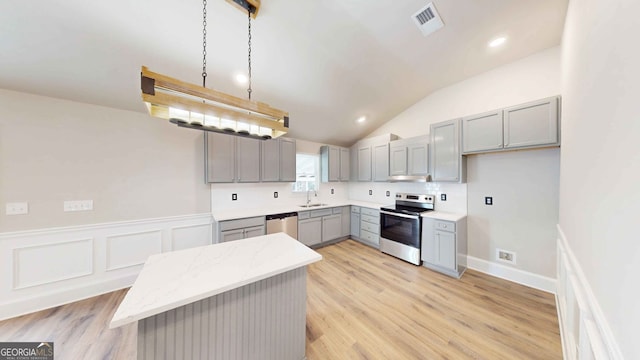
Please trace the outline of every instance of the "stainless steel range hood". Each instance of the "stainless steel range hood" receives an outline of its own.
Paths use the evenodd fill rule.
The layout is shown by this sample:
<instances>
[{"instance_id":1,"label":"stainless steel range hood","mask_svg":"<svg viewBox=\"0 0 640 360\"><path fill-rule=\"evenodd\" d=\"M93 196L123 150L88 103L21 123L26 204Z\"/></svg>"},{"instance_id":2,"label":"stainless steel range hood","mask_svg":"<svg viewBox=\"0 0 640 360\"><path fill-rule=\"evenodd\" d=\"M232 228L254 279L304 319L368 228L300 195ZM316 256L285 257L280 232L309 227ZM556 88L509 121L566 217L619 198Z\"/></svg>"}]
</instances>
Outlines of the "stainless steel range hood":
<instances>
[{"instance_id":1,"label":"stainless steel range hood","mask_svg":"<svg viewBox=\"0 0 640 360\"><path fill-rule=\"evenodd\" d=\"M431 176L429 175L397 175L393 176L390 176L388 179L389 182L430 182L431 180Z\"/></svg>"}]
</instances>

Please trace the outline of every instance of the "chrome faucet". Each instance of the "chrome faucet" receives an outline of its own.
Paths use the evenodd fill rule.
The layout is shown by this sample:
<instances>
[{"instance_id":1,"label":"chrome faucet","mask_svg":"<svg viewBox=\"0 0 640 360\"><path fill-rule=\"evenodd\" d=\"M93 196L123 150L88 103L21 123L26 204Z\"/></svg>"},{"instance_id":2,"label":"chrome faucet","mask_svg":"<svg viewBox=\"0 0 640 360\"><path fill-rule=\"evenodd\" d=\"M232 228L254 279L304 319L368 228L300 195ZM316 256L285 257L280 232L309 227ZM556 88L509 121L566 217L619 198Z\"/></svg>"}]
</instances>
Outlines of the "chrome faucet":
<instances>
[{"instance_id":1,"label":"chrome faucet","mask_svg":"<svg viewBox=\"0 0 640 360\"><path fill-rule=\"evenodd\" d=\"M317 192L314 190L307 190L307 199L306 203L308 206L311 202L310 197L310 192L312 191L314 192L314 196L318 197L317 196Z\"/></svg>"}]
</instances>

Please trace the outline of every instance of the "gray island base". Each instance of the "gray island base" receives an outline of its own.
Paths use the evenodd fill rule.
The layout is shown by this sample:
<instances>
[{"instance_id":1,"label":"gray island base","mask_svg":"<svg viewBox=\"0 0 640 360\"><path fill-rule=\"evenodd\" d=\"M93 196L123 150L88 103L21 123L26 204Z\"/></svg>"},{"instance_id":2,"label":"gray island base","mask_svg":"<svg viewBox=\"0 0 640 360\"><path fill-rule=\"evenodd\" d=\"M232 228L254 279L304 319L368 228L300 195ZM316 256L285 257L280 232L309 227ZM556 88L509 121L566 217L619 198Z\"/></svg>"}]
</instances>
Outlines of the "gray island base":
<instances>
[{"instance_id":1,"label":"gray island base","mask_svg":"<svg viewBox=\"0 0 640 360\"><path fill-rule=\"evenodd\" d=\"M320 255L283 233L264 236L152 256L147 262L140 275L116 312L111 324L111 328L138 321L137 359L278 360L305 360L306 294L306 265L321 260ZM175 274L165 281L162 275ZM181 270L171 272L169 266ZM202 281L210 277L211 282Z\"/></svg>"}]
</instances>

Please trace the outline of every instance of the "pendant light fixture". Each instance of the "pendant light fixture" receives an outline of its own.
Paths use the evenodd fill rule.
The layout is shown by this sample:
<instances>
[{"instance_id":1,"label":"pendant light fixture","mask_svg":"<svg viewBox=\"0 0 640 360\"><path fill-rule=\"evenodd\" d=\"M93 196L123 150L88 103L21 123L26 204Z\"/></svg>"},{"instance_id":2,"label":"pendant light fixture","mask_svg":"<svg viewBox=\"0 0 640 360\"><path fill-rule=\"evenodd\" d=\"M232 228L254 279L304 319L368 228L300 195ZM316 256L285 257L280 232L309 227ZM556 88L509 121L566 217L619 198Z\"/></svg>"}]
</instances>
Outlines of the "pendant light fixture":
<instances>
[{"instance_id":1,"label":"pendant light fixture","mask_svg":"<svg viewBox=\"0 0 640 360\"><path fill-rule=\"evenodd\" d=\"M260 5L260 0L226 0L247 12L248 22L248 99L244 99L211 89L206 88L206 36L207 14L206 10L207 0L203 0L203 67L202 72L203 84L200 86L182 81L168 76L153 72L143 66L141 73L141 82L142 98L146 105L151 116L167 119L171 122L181 127L224 133L233 135L264 139L276 138L287 133L289 126L289 118L287 112L271 107L267 104L251 100L252 89L251 76L251 17L255 18Z\"/></svg>"}]
</instances>

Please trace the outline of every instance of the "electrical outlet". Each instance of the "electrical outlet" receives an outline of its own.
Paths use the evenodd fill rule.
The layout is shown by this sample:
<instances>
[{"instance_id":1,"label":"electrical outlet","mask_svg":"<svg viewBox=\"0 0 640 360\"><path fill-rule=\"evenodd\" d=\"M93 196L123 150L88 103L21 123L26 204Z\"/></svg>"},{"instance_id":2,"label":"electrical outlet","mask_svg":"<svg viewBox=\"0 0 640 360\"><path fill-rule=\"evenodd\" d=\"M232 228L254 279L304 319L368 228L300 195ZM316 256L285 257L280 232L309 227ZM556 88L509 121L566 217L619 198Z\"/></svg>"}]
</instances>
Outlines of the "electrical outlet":
<instances>
[{"instance_id":1,"label":"electrical outlet","mask_svg":"<svg viewBox=\"0 0 640 360\"><path fill-rule=\"evenodd\" d=\"M441 193L440 200L443 201L447 201L447 195L443 193L442 195Z\"/></svg>"},{"instance_id":2,"label":"electrical outlet","mask_svg":"<svg viewBox=\"0 0 640 360\"><path fill-rule=\"evenodd\" d=\"M274 192L273 195L274 198L278 198L278 192Z\"/></svg>"},{"instance_id":3,"label":"electrical outlet","mask_svg":"<svg viewBox=\"0 0 640 360\"><path fill-rule=\"evenodd\" d=\"M331 194L334 194L334 190L333 187L331 190Z\"/></svg>"},{"instance_id":4,"label":"electrical outlet","mask_svg":"<svg viewBox=\"0 0 640 360\"><path fill-rule=\"evenodd\" d=\"M485 197L485 205L493 205L493 198L491 197Z\"/></svg>"},{"instance_id":5,"label":"electrical outlet","mask_svg":"<svg viewBox=\"0 0 640 360\"><path fill-rule=\"evenodd\" d=\"M234 193L232 195L232 201L236 201L237 199L237 195L238 194Z\"/></svg>"},{"instance_id":6,"label":"electrical outlet","mask_svg":"<svg viewBox=\"0 0 640 360\"><path fill-rule=\"evenodd\" d=\"M389 197L390 195L390 191L386 191L386 196Z\"/></svg>"},{"instance_id":7,"label":"electrical outlet","mask_svg":"<svg viewBox=\"0 0 640 360\"><path fill-rule=\"evenodd\" d=\"M16 202L14 203L6 203L6 215L15 215L28 214L28 203L26 202Z\"/></svg>"},{"instance_id":8,"label":"electrical outlet","mask_svg":"<svg viewBox=\"0 0 640 360\"><path fill-rule=\"evenodd\" d=\"M369 190L369 195L372 195L372 190Z\"/></svg>"},{"instance_id":9,"label":"electrical outlet","mask_svg":"<svg viewBox=\"0 0 640 360\"><path fill-rule=\"evenodd\" d=\"M80 200L76 201L64 201L63 206L63 211L65 212L69 212L88 211L93 210L93 201L91 200Z\"/></svg>"},{"instance_id":10,"label":"electrical outlet","mask_svg":"<svg viewBox=\"0 0 640 360\"><path fill-rule=\"evenodd\" d=\"M516 264L516 253L514 252L509 251L501 249L496 249L496 259L500 261L505 262L512 264Z\"/></svg>"}]
</instances>

